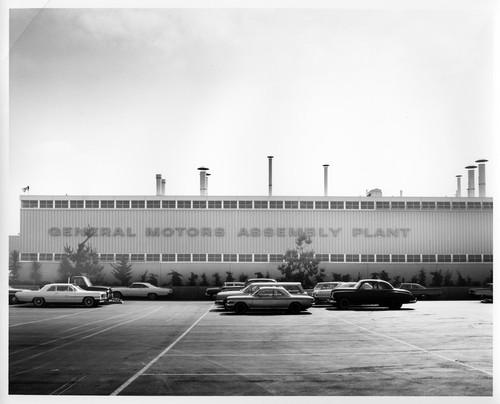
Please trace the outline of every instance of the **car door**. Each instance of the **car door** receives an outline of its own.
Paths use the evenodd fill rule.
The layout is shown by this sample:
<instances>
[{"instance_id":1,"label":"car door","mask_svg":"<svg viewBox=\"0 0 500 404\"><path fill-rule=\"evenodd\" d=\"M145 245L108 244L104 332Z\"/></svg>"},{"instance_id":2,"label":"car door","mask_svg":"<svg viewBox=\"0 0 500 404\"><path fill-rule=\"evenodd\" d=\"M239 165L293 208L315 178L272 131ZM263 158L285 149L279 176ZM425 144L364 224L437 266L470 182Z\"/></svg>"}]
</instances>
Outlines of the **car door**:
<instances>
[{"instance_id":1,"label":"car door","mask_svg":"<svg viewBox=\"0 0 500 404\"><path fill-rule=\"evenodd\" d=\"M252 303L253 307L257 309L262 308L272 308L273 306L274 294L274 290L272 289L259 289L253 296Z\"/></svg>"}]
</instances>

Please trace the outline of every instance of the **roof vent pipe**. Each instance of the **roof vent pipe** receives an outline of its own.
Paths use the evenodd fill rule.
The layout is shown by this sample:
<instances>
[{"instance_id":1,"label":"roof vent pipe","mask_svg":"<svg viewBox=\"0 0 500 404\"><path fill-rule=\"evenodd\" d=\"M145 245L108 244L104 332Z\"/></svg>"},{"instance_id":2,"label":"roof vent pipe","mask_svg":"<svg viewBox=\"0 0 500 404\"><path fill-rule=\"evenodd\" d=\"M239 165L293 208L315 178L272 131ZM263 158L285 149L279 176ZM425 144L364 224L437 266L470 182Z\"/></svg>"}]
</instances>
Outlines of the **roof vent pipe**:
<instances>
[{"instance_id":1,"label":"roof vent pipe","mask_svg":"<svg viewBox=\"0 0 500 404\"><path fill-rule=\"evenodd\" d=\"M489 160L481 159L480 160L476 160L476 163L480 163L478 164L479 170L478 168L479 174L478 180L479 190L479 197L485 197L486 195L486 182L485 167L485 163Z\"/></svg>"},{"instance_id":2,"label":"roof vent pipe","mask_svg":"<svg viewBox=\"0 0 500 404\"><path fill-rule=\"evenodd\" d=\"M209 169L205 167L199 167L198 170L200 170L200 194L201 196L205 196L207 187L206 186L206 171Z\"/></svg>"},{"instance_id":3,"label":"roof vent pipe","mask_svg":"<svg viewBox=\"0 0 500 404\"><path fill-rule=\"evenodd\" d=\"M475 195L475 188L474 173L474 169L478 167L476 166L471 166L473 165L465 167L467 170L468 168L468 197L474 197Z\"/></svg>"},{"instance_id":4,"label":"roof vent pipe","mask_svg":"<svg viewBox=\"0 0 500 404\"><path fill-rule=\"evenodd\" d=\"M456 176L457 180L457 190L455 196L457 197L461 197L461 175L458 175Z\"/></svg>"},{"instance_id":5,"label":"roof vent pipe","mask_svg":"<svg viewBox=\"0 0 500 404\"><path fill-rule=\"evenodd\" d=\"M162 175L160 174L156 174L156 194L157 196L161 195L161 179Z\"/></svg>"},{"instance_id":6,"label":"roof vent pipe","mask_svg":"<svg viewBox=\"0 0 500 404\"><path fill-rule=\"evenodd\" d=\"M269 179L268 184L269 182L269 196L272 196L272 160L274 156L266 156L268 157L269 165Z\"/></svg>"},{"instance_id":7,"label":"roof vent pipe","mask_svg":"<svg viewBox=\"0 0 500 404\"><path fill-rule=\"evenodd\" d=\"M164 196L165 194L165 187L166 181L167 180L163 179L161 181L161 195Z\"/></svg>"},{"instance_id":8,"label":"roof vent pipe","mask_svg":"<svg viewBox=\"0 0 500 404\"><path fill-rule=\"evenodd\" d=\"M329 165L327 164L325 164L323 165L324 169L324 196L328 196L328 169Z\"/></svg>"}]
</instances>

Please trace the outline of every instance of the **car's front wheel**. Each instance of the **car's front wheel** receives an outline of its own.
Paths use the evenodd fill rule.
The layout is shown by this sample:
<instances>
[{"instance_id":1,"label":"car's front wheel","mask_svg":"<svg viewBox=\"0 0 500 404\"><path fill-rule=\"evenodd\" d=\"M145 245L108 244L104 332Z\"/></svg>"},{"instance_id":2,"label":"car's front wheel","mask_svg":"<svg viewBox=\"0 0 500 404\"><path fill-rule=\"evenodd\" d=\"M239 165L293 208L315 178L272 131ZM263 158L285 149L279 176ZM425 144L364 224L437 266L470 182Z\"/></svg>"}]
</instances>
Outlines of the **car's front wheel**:
<instances>
[{"instance_id":1,"label":"car's front wheel","mask_svg":"<svg viewBox=\"0 0 500 404\"><path fill-rule=\"evenodd\" d=\"M90 297L85 297L83 300L83 305L88 308L93 307L95 303L95 302L94 298Z\"/></svg>"},{"instance_id":2,"label":"car's front wheel","mask_svg":"<svg viewBox=\"0 0 500 404\"><path fill-rule=\"evenodd\" d=\"M16 295L11 295L10 297L9 295L9 300L10 304L16 304L20 301L19 300Z\"/></svg>"},{"instance_id":3,"label":"car's front wheel","mask_svg":"<svg viewBox=\"0 0 500 404\"><path fill-rule=\"evenodd\" d=\"M248 306L244 303L240 302L235 305L235 312L238 314L244 314L247 312L248 308Z\"/></svg>"},{"instance_id":4,"label":"car's front wheel","mask_svg":"<svg viewBox=\"0 0 500 404\"><path fill-rule=\"evenodd\" d=\"M35 307L43 307L45 304L45 300L43 298L39 297L35 297L33 300L33 305L34 303Z\"/></svg>"},{"instance_id":5,"label":"car's front wheel","mask_svg":"<svg viewBox=\"0 0 500 404\"><path fill-rule=\"evenodd\" d=\"M338 307L343 310L347 310L349 308L350 304L350 303L349 299L345 298L341 298L338 304Z\"/></svg>"},{"instance_id":6,"label":"car's front wheel","mask_svg":"<svg viewBox=\"0 0 500 404\"><path fill-rule=\"evenodd\" d=\"M123 297L122 293L117 291L113 292L113 297L117 299L122 299Z\"/></svg>"},{"instance_id":7,"label":"car's front wheel","mask_svg":"<svg viewBox=\"0 0 500 404\"><path fill-rule=\"evenodd\" d=\"M156 300L158 297L158 295L154 293L152 293L148 294L149 301L150 300Z\"/></svg>"},{"instance_id":8,"label":"car's front wheel","mask_svg":"<svg viewBox=\"0 0 500 404\"><path fill-rule=\"evenodd\" d=\"M292 314L296 314L300 313L302 307L300 303L296 302L292 302L289 307L289 312Z\"/></svg>"}]
</instances>

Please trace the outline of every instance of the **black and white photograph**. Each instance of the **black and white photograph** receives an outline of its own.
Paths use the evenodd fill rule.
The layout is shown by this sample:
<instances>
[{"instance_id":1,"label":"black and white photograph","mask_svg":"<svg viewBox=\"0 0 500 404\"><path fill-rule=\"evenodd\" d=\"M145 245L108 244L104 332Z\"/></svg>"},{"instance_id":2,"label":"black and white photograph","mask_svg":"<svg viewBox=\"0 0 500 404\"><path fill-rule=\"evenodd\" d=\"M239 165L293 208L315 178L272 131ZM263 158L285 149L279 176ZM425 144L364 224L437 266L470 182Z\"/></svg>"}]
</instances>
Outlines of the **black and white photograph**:
<instances>
[{"instance_id":1,"label":"black and white photograph","mask_svg":"<svg viewBox=\"0 0 500 404\"><path fill-rule=\"evenodd\" d=\"M321 403L426 402L494 403L497 396L494 319L494 201L498 188L498 0L347 0L247 1L61 1L3 1L1 12L1 258L8 267L3 273L9 301L2 312L2 403L58 402L62 400L135 403L142 398L151 402L302 402L310 399Z\"/></svg>"}]
</instances>

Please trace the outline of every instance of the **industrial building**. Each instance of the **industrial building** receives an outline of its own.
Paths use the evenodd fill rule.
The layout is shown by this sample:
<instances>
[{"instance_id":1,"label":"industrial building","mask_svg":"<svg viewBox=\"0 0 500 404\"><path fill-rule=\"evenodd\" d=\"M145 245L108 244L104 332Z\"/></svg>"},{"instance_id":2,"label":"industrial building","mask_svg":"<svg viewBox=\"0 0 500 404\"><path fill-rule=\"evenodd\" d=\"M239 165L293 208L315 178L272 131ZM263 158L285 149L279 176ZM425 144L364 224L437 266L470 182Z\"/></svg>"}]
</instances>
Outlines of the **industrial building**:
<instances>
[{"instance_id":1,"label":"industrial building","mask_svg":"<svg viewBox=\"0 0 500 404\"><path fill-rule=\"evenodd\" d=\"M171 270L180 273L185 283L191 274L204 275L211 281L215 272L224 280L229 271L236 280L242 274L252 278L258 272L278 278L282 275L277 269L286 251L295 247L295 240L301 232L311 237L310 244L325 271L325 280L331 280L334 274L349 275L355 280L383 270L393 278L398 277L408 280L422 269L428 273L439 271L452 273L455 281L458 274L481 283L493 273L493 199L486 196L484 166L485 160L479 160L479 193L475 196L475 175L477 166L469 166L467 197L461 195L461 178L457 175L457 193L455 197L384 197L381 190L375 189L360 197L328 196L327 187L328 166L325 165L325 189L323 197L288 197L272 195L272 156L269 156L269 195L260 197L250 196L209 196L207 190L207 168L200 167L200 196L165 196L165 183L160 174L156 175L156 196L45 196L21 195L20 200L20 235L10 238L10 251L18 249L23 267L19 278L29 279L29 263L37 261L42 264L41 273L45 282L55 280L65 244L75 247L83 238L83 229L89 225L97 230L90 243L98 252L109 284L115 282L110 265L125 254L132 266L135 281L145 271L157 275L160 284L168 284Z\"/></svg>"}]
</instances>

